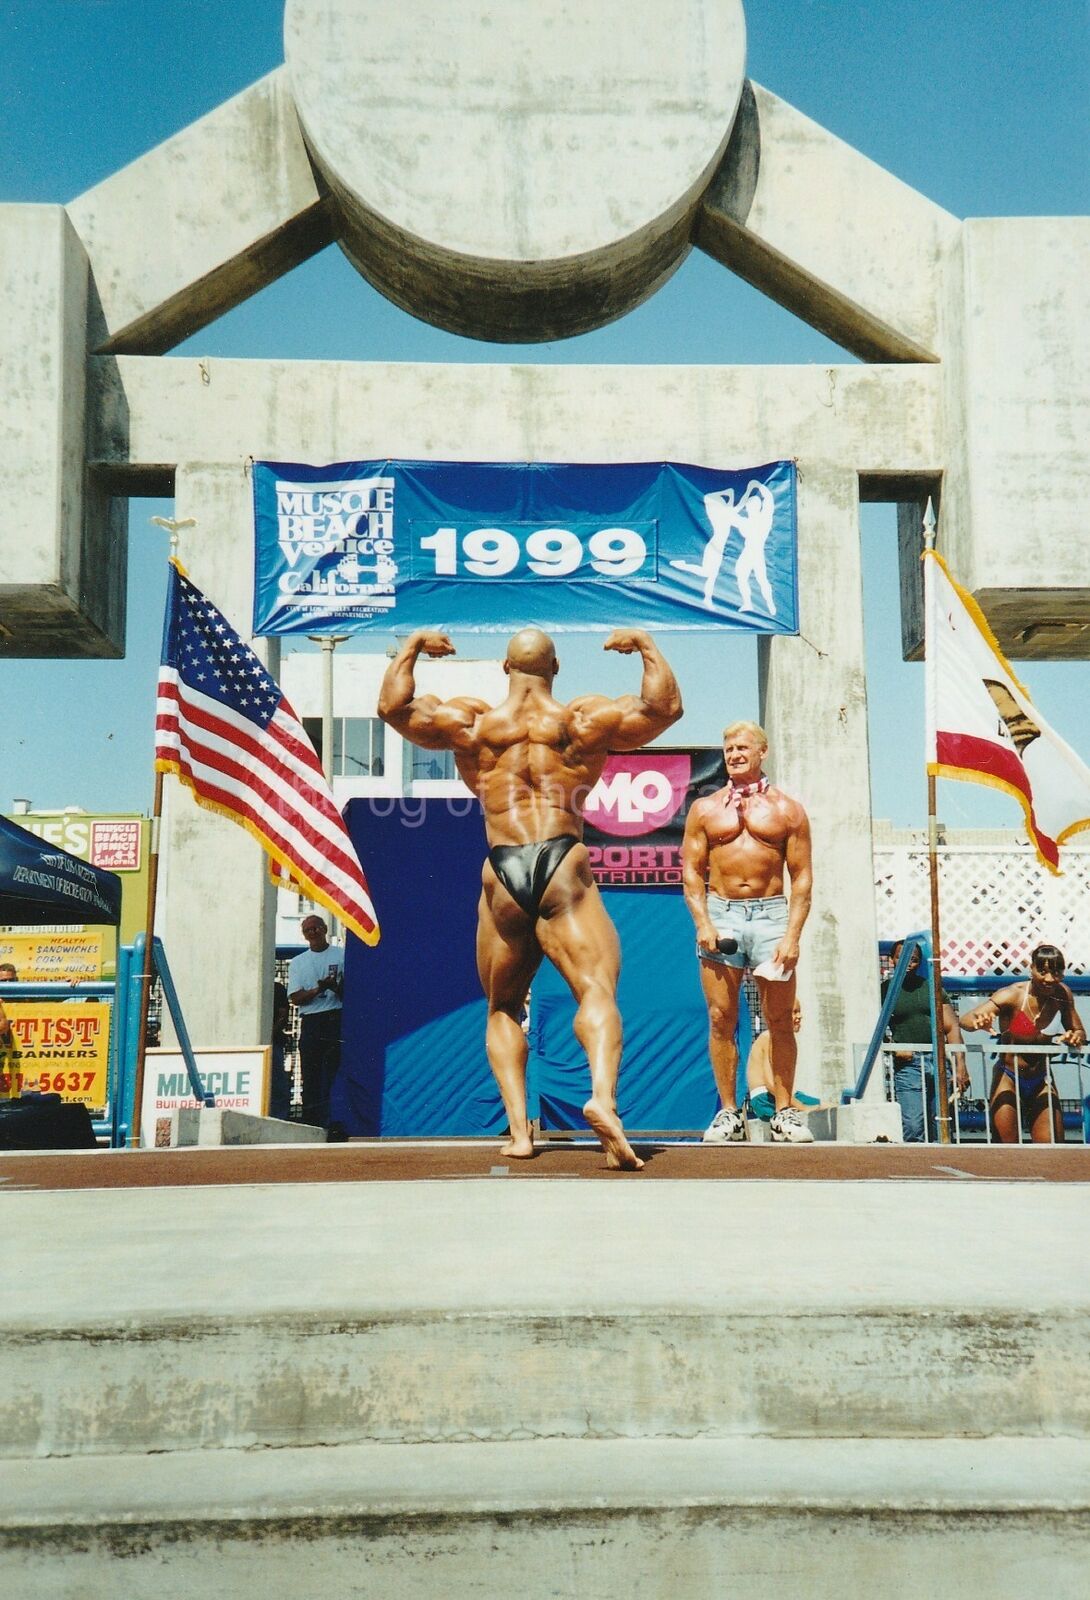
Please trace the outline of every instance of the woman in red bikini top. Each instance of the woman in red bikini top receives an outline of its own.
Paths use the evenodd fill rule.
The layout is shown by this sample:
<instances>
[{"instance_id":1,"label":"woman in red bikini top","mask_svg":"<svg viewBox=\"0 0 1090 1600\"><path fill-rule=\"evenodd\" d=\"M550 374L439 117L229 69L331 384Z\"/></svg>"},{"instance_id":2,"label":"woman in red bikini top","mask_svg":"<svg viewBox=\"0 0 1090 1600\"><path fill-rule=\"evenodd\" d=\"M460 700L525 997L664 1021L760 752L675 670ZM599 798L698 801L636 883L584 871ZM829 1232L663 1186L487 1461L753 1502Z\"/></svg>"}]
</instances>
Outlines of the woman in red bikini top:
<instances>
[{"instance_id":1,"label":"woman in red bikini top","mask_svg":"<svg viewBox=\"0 0 1090 1600\"><path fill-rule=\"evenodd\" d=\"M990 1030L997 1025L999 1044L1066 1044L1080 1049L1086 1043L1086 1033L1074 1004L1072 990L1062 981L1065 968L1064 954L1053 944L1041 944L1032 951L1030 980L1007 986L960 1019L963 1030ZM1063 1125L1054 1082L1044 1056L1004 1054L995 1070L989 1097L993 1133L1001 1142L1018 1143L1020 1115L1024 1116L1033 1142L1063 1142ZM1052 1036L1044 1032L1058 1014L1065 1031Z\"/></svg>"}]
</instances>

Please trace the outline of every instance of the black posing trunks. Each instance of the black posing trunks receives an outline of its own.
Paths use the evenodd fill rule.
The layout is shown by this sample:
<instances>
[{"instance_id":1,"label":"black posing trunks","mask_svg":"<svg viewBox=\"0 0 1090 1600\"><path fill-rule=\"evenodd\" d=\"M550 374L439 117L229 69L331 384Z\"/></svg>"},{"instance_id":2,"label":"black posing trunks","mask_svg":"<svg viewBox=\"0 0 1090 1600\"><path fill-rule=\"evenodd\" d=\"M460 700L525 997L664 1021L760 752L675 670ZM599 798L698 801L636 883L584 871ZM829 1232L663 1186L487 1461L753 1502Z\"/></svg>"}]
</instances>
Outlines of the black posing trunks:
<instances>
[{"instance_id":1,"label":"black posing trunks","mask_svg":"<svg viewBox=\"0 0 1090 1600\"><path fill-rule=\"evenodd\" d=\"M565 834L544 841L493 847L489 850L489 860L499 881L529 918L536 919L540 913L541 901L560 863L571 849L580 842L575 836Z\"/></svg>"}]
</instances>

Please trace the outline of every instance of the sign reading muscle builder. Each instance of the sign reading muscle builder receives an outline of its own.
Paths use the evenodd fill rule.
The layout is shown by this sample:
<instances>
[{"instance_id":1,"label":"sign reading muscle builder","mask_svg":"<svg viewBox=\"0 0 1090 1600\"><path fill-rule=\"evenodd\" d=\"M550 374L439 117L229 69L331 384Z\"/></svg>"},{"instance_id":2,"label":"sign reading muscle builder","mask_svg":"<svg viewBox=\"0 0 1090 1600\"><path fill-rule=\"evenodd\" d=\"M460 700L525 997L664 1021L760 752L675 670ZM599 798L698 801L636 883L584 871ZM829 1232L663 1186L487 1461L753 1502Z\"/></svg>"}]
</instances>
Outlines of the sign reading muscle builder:
<instances>
[{"instance_id":1,"label":"sign reading muscle builder","mask_svg":"<svg viewBox=\"0 0 1090 1600\"><path fill-rule=\"evenodd\" d=\"M791 461L734 471L665 463L606 465L373 461L317 467L256 461L253 468L256 562L254 632L259 635L346 631L406 632L424 626L453 631L513 631L530 621L552 632L607 631L621 625L685 631L726 627L762 633L798 633L796 471Z\"/></svg>"}]
</instances>

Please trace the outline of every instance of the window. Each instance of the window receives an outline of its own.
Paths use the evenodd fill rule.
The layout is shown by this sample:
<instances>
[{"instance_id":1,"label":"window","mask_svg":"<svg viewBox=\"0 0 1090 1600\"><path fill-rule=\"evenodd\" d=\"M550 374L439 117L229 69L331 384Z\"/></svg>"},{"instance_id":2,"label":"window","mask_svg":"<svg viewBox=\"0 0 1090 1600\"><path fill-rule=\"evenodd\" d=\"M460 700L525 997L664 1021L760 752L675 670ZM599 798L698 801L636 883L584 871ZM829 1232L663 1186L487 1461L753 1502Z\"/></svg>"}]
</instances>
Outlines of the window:
<instances>
[{"instance_id":1,"label":"window","mask_svg":"<svg viewBox=\"0 0 1090 1600\"><path fill-rule=\"evenodd\" d=\"M456 779L457 775L453 751L430 751L406 745L406 749L411 751L411 763L410 780Z\"/></svg>"},{"instance_id":2,"label":"window","mask_svg":"<svg viewBox=\"0 0 1090 1600\"><path fill-rule=\"evenodd\" d=\"M338 777L382 777L385 772L385 726L378 718L361 718L344 717L333 719L333 776ZM322 761L322 718L303 718L304 729Z\"/></svg>"}]
</instances>

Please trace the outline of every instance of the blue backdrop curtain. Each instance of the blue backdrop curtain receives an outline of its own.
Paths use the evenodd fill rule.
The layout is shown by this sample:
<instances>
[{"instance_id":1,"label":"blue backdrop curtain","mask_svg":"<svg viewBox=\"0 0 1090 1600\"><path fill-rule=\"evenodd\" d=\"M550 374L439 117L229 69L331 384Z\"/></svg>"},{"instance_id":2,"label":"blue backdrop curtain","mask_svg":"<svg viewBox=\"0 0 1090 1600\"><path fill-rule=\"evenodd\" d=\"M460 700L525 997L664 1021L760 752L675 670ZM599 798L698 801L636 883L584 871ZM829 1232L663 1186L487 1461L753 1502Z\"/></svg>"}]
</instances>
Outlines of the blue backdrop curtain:
<instances>
[{"instance_id":1,"label":"blue backdrop curtain","mask_svg":"<svg viewBox=\"0 0 1090 1600\"><path fill-rule=\"evenodd\" d=\"M350 800L345 823L367 873L382 932L378 945L368 948L351 936L347 947L341 1071L332 1098L331 1115L342 1120L351 1135L419 1136L500 1134L507 1123L484 1050L486 1008L475 966L476 911L486 845L481 814L475 803L452 806L447 800Z\"/></svg>"},{"instance_id":2,"label":"blue backdrop curtain","mask_svg":"<svg viewBox=\"0 0 1090 1600\"><path fill-rule=\"evenodd\" d=\"M351 800L346 812L347 826L368 874L382 929L381 942L371 949L350 938L347 950L342 1065L331 1108L352 1134L400 1136L501 1135L507 1122L484 1052L486 1012L475 963L476 912L486 840L477 806L460 815L445 799L425 801ZM688 1130L706 1127L718 1104L707 1053L707 1017L699 982L692 924L679 891L664 889L604 891L605 904L622 940L622 972L618 996L625 1027L625 1048L619 1088L620 1115L631 1130ZM584 1129L580 1108L590 1094L586 1060L571 1031L575 1007L564 981L546 961L534 981L531 1000L529 1110L548 1129ZM741 1050L748 1050L748 1015L743 1004Z\"/></svg>"},{"instance_id":3,"label":"blue backdrop curtain","mask_svg":"<svg viewBox=\"0 0 1090 1600\"><path fill-rule=\"evenodd\" d=\"M692 922L679 891L667 889L603 891L604 902L621 938L622 966L618 998L624 1025L625 1042L617 1105L626 1129L668 1132L705 1128L719 1105L707 1053L707 1014L700 986ZM571 1030L575 1007L566 985L554 969L544 963L533 984L531 1014L532 1057L543 1129L584 1129L581 1107L590 1093L586 1059ZM748 1009L741 1005L740 1043L743 1060L749 1045Z\"/></svg>"}]
</instances>

